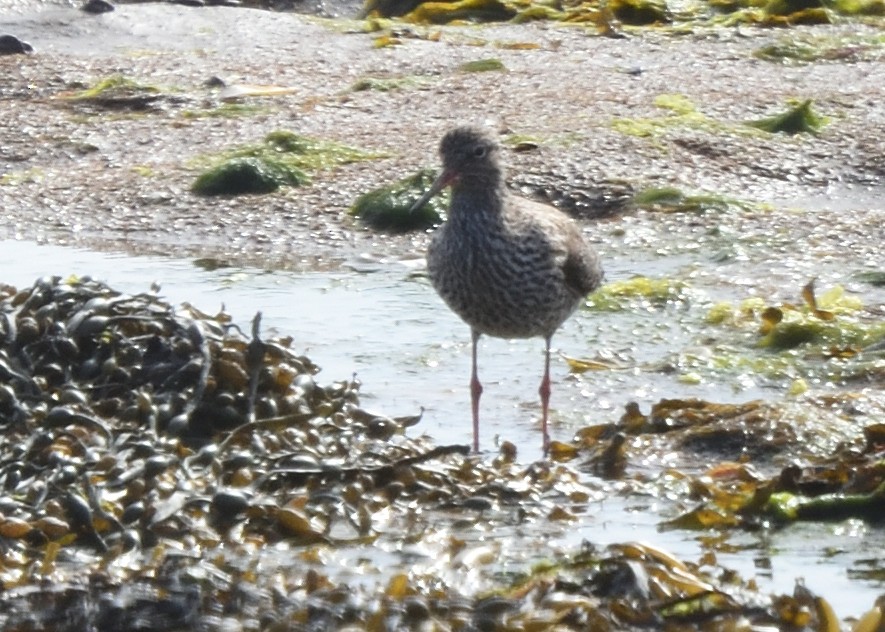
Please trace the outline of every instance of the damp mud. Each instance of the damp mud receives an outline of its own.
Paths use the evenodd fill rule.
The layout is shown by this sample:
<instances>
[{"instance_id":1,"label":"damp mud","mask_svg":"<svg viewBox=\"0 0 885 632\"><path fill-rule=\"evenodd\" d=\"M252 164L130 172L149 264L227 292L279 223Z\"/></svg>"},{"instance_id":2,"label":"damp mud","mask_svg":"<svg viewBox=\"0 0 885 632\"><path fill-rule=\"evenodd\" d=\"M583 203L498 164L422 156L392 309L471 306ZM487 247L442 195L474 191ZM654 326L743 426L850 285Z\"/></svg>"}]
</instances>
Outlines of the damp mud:
<instances>
[{"instance_id":1,"label":"damp mud","mask_svg":"<svg viewBox=\"0 0 885 632\"><path fill-rule=\"evenodd\" d=\"M803 230L832 222L823 202L830 198L858 213L869 212L866 201L881 199L884 113L879 93L883 84L881 31L874 22L783 29L689 27L636 29L620 39L601 37L583 28L546 22L435 27L393 25L381 34L397 33L397 44L379 46L370 23L228 7L190 7L168 4L128 4L96 17L63 5L14 5L0 17L0 28L34 45L35 54L2 56L0 190L6 236L140 253L209 256L278 268L309 268L365 253L378 257L416 256L426 244L426 235L383 236L364 228L346 215L358 196L437 164L436 145L444 130L458 123L485 123L507 138L530 140L508 152L509 182L520 194L550 201L582 218L618 214L638 191L661 186L721 196L780 211L766 215L765 223ZM310 184L263 196L199 198L189 189L212 158L281 130L348 146L379 157L313 170ZM814 111L828 122L817 135L765 134L743 124L784 111L790 99L811 100ZM844 55L812 62L758 59L758 50L792 41L840 48ZM149 94L115 99L79 99L85 91L112 77L122 77ZM616 220L586 225L602 248L620 228ZM674 223L715 227L723 217L687 215ZM468 72L464 64L495 58L501 62L498 71ZM815 200L802 220L794 222L793 200ZM656 230L653 217L642 229Z\"/></svg>"}]
</instances>

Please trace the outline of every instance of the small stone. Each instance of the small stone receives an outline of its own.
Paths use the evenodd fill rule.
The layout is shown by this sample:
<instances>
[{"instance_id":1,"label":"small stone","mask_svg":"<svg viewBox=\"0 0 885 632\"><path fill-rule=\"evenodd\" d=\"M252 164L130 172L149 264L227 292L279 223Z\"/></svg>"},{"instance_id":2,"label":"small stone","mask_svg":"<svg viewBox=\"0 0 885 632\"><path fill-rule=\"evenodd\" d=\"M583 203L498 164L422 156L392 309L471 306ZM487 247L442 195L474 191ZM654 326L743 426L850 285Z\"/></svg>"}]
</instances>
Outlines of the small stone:
<instances>
[{"instance_id":1,"label":"small stone","mask_svg":"<svg viewBox=\"0 0 885 632\"><path fill-rule=\"evenodd\" d=\"M87 0L80 8L82 11L93 14L99 14L111 12L115 10L115 6L106 0Z\"/></svg>"},{"instance_id":2,"label":"small stone","mask_svg":"<svg viewBox=\"0 0 885 632\"><path fill-rule=\"evenodd\" d=\"M216 76L212 76L204 82L204 86L211 88L222 88L227 85L226 81L220 77Z\"/></svg>"},{"instance_id":3,"label":"small stone","mask_svg":"<svg viewBox=\"0 0 885 632\"><path fill-rule=\"evenodd\" d=\"M12 35L4 34L0 36L0 55L23 54L33 52L33 47L28 43L23 41Z\"/></svg>"}]
</instances>

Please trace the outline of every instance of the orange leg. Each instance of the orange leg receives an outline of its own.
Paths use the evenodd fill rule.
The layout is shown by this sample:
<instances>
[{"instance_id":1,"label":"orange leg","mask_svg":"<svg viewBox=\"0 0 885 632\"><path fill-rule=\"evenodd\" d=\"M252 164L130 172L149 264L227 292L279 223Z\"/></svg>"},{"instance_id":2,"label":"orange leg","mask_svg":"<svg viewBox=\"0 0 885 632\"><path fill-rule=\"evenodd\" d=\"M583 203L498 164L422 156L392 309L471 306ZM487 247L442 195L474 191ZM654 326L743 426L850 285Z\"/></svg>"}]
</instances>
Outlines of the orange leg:
<instances>
[{"instance_id":1,"label":"orange leg","mask_svg":"<svg viewBox=\"0 0 885 632\"><path fill-rule=\"evenodd\" d=\"M470 385L472 410L473 428L473 452L479 452L479 403L483 388L478 378L477 363L477 349L480 333L474 330L472 332L472 369Z\"/></svg>"},{"instance_id":2,"label":"orange leg","mask_svg":"<svg viewBox=\"0 0 885 632\"><path fill-rule=\"evenodd\" d=\"M550 355L551 337L545 338L545 360L544 373L541 384L539 388L539 394L541 399L542 411L542 442L543 452L546 457L548 453L550 441L547 427L548 423L548 419L549 401L551 393L550 378Z\"/></svg>"}]
</instances>

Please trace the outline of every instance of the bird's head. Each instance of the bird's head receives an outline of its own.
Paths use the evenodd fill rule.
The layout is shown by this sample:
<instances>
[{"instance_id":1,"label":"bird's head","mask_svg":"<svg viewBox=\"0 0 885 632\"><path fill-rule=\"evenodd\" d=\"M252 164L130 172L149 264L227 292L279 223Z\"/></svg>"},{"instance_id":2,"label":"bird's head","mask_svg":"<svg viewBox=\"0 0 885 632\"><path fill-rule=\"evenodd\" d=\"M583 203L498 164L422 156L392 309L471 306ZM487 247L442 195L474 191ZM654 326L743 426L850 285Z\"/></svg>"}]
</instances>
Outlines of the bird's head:
<instances>
[{"instance_id":1,"label":"bird's head","mask_svg":"<svg viewBox=\"0 0 885 632\"><path fill-rule=\"evenodd\" d=\"M484 130L473 127L458 127L447 132L441 141L439 151L443 164L443 170L427 192L412 207L412 212L422 206L431 198L447 186L463 189L488 189L498 187L501 177L501 171L498 161L498 145Z\"/></svg>"}]
</instances>

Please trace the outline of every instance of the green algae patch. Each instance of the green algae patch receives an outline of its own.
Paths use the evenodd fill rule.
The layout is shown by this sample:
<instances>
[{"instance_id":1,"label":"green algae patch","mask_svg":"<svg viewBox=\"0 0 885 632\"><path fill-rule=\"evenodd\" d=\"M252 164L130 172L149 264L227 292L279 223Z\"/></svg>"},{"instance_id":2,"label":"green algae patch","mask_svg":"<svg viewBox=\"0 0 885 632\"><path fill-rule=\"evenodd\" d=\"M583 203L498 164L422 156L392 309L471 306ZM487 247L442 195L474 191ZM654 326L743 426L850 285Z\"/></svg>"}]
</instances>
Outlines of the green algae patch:
<instances>
[{"instance_id":1,"label":"green algae patch","mask_svg":"<svg viewBox=\"0 0 885 632\"><path fill-rule=\"evenodd\" d=\"M814 345L829 357L852 357L858 350L885 338L885 323L864 318L863 302L856 296L846 293L841 286L834 286L815 299L812 283L802 289L806 304L802 305L789 304L769 305L764 299L757 297L745 300L736 307L728 303L718 303L709 309L706 320L709 324L730 326L747 330L755 330L757 346L776 351L784 351L810 344Z\"/></svg>"},{"instance_id":2,"label":"green algae patch","mask_svg":"<svg viewBox=\"0 0 885 632\"><path fill-rule=\"evenodd\" d=\"M822 0L770 0L764 7L765 13L769 15L788 16L812 9L822 8L824 6Z\"/></svg>"},{"instance_id":3,"label":"green algae patch","mask_svg":"<svg viewBox=\"0 0 885 632\"><path fill-rule=\"evenodd\" d=\"M425 2L418 5L415 9L403 16L403 20L417 24L447 24L453 22L493 22L510 20L517 15L516 9L499 0L461 0L454 2Z\"/></svg>"},{"instance_id":4,"label":"green algae patch","mask_svg":"<svg viewBox=\"0 0 885 632\"><path fill-rule=\"evenodd\" d=\"M694 194L686 193L676 187L655 187L636 192L633 201L636 206L644 209L659 212L701 212L713 210L724 211L734 207L747 208L749 204L736 199L714 194L700 193Z\"/></svg>"},{"instance_id":5,"label":"green algae patch","mask_svg":"<svg viewBox=\"0 0 885 632\"><path fill-rule=\"evenodd\" d=\"M459 67L462 72L478 72L501 71L505 70L505 67L502 61L496 58L487 58L464 63Z\"/></svg>"},{"instance_id":6,"label":"green algae patch","mask_svg":"<svg viewBox=\"0 0 885 632\"><path fill-rule=\"evenodd\" d=\"M837 20L834 12L827 8L823 7L813 7L784 15L773 13L767 13L768 20L775 25L783 24L792 26L795 25L821 25L832 24Z\"/></svg>"},{"instance_id":7,"label":"green algae patch","mask_svg":"<svg viewBox=\"0 0 885 632\"><path fill-rule=\"evenodd\" d=\"M671 22L672 20L668 6L663 0L609 0L607 7L616 18L625 24L637 26Z\"/></svg>"},{"instance_id":8,"label":"green algae patch","mask_svg":"<svg viewBox=\"0 0 885 632\"><path fill-rule=\"evenodd\" d=\"M788 61L804 63L810 63L826 57L821 47L812 44L791 39L785 39L778 42L766 45L754 51L753 56L767 61L780 62Z\"/></svg>"},{"instance_id":9,"label":"green algae patch","mask_svg":"<svg viewBox=\"0 0 885 632\"><path fill-rule=\"evenodd\" d=\"M421 4L421 0L366 0L360 15L373 18L387 18L403 16L413 11Z\"/></svg>"},{"instance_id":10,"label":"green algae patch","mask_svg":"<svg viewBox=\"0 0 885 632\"><path fill-rule=\"evenodd\" d=\"M712 9L718 12L727 14L750 8L751 4L750 0L708 0L707 4Z\"/></svg>"},{"instance_id":11,"label":"green algae patch","mask_svg":"<svg viewBox=\"0 0 885 632\"><path fill-rule=\"evenodd\" d=\"M885 338L885 324L864 322L856 318L835 318L831 320L823 319L814 313L795 310L788 310L783 313L783 319L769 327L763 323L762 329L769 329L759 340L759 346L776 351L793 349L805 345L813 345L819 348L824 357L839 359L853 358L861 349Z\"/></svg>"},{"instance_id":12,"label":"green algae patch","mask_svg":"<svg viewBox=\"0 0 885 632\"><path fill-rule=\"evenodd\" d=\"M283 186L300 186L309 182L309 172L329 169L339 165L377 158L383 154L367 152L340 144L307 137L285 130L278 130L268 134L262 143L244 146L227 152L197 179L193 187L194 192L205 195L272 192Z\"/></svg>"},{"instance_id":13,"label":"green algae patch","mask_svg":"<svg viewBox=\"0 0 885 632\"><path fill-rule=\"evenodd\" d=\"M849 16L880 16L885 15L885 0L769 0L764 7L764 13L767 19L775 23L779 20L784 20L791 24L829 24L834 22L834 13Z\"/></svg>"},{"instance_id":14,"label":"green algae patch","mask_svg":"<svg viewBox=\"0 0 885 632\"><path fill-rule=\"evenodd\" d=\"M537 5L533 4L519 11L515 17L510 20L515 24L522 24L530 22L548 20L561 21L566 19L567 14L552 7L543 5Z\"/></svg>"},{"instance_id":15,"label":"green algae patch","mask_svg":"<svg viewBox=\"0 0 885 632\"><path fill-rule=\"evenodd\" d=\"M97 81L93 86L76 92L63 94L62 98L69 102L87 104L109 109L132 110L138 111L151 109L158 100L163 96L161 90L155 86L140 83L121 75L113 75Z\"/></svg>"},{"instance_id":16,"label":"green algae patch","mask_svg":"<svg viewBox=\"0 0 885 632\"><path fill-rule=\"evenodd\" d=\"M771 327L770 331L760 340L760 345L775 350L783 350L792 349L803 344L821 341L827 332L832 335L833 331L827 331L828 327L825 323L805 318L798 318L788 321L782 321Z\"/></svg>"},{"instance_id":17,"label":"green algae patch","mask_svg":"<svg viewBox=\"0 0 885 632\"><path fill-rule=\"evenodd\" d=\"M840 14L852 16L885 16L885 0L834 0L834 7Z\"/></svg>"},{"instance_id":18,"label":"green algae patch","mask_svg":"<svg viewBox=\"0 0 885 632\"><path fill-rule=\"evenodd\" d=\"M91 87L82 90L65 97L72 100L91 100L118 95L121 93L144 92L154 94L161 92L158 88L142 84L121 75L112 75L99 81Z\"/></svg>"},{"instance_id":19,"label":"green algae patch","mask_svg":"<svg viewBox=\"0 0 885 632\"><path fill-rule=\"evenodd\" d=\"M746 122L747 125L770 133L782 133L792 135L803 133L816 134L825 123L825 119L816 114L812 109L812 99L807 99L779 115Z\"/></svg>"},{"instance_id":20,"label":"green algae patch","mask_svg":"<svg viewBox=\"0 0 885 632\"><path fill-rule=\"evenodd\" d=\"M510 147L515 151L520 152L532 151L537 149L543 142L538 138L530 135L520 134L510 134L502 139L503 143Z\"/></svg>"},{"instance_id":21,"label":"green algae patch","mask_svg":"<svg viewBox=\"0 0 885 632\"><path fill-rule=\"evenodd\" d=\"M432 169L424 169L414 175L387 186L376 189L359 197L350 209L349 214L376 230L392 232L405 232L413 230L425 230L441 224L447 207L447 196L443 195L436 196L419 208L412 211L412 206L429 190L437 175Z\"/></svg>"},{"instance_id":22,"label":"green algae patch","mask_svg":"<svg viewBox=\"0 0 885 632\"><path fill-rule=\"evenodd\" d=\"M132 172L142 177L148 178L153 177L157 174L154 168L148 165L135 165L131 167Z\"/></svg>"},{"instance_id":23,"label":"green algae patch","mask_svg":"<svg viewBox=\"0 0 885 632\"><path fill-rule=\"evenodd\" d=\"M227 160L209 169L199 176L192 186L192 192L201 195L219 195L258 194L274 192L284 185L297 186L308 183L309 179L303 171L280 162L254 157L240 157Z\"/></svg>"},{"instance_id":24,"label":"green algae patch","mask_svg":"<svg viewBox=\"0 0 885 632\"><path fill-rule=\"evenodd\" d=\"M877 287L885 287L885 270L878 271L867 271L858 273L854 275L857 280Z\"/></svg>"},{"instance_id":25,"label":"green algae patch","mask_svg":"<svg viewBox=\"0 0 885 632\"><path fill-rule=\"evenodd\" d=\"M767 10L764 2L760 9L755 1L750 8L737 10L723 20L718 20L719 24L726 26L734 26L738 24L748 24L772 27L788 27L798 25L811 25L832 24L836 18L836 13L829 8L821 6L812 7L789 13L781 13L777 11L788 10L785 4L775 1L769 3L771 11Z\"/></svg>"},{"instance_id":26,"label":"green algae patch","mask_svg":"<svg viewBox=\"0 0 885 632\"><path fill-rule=\"evenodd\" d=\"M681 94L660 94L654 98L654 103L657 107L671 111L675 114L680 115L691 115L696 113L697 109L693 102L686 96Z\"/></svg>"},{"instance_id":27,"label":"green algae patch","mask_svg":"<svg viewBox=\"0 0 885 632\"><path fill-rule=\"evenodd\" d=\"M833 457L811 457L814 465L803 468L794 464L788 465L770 477L761 477L752 464L720 463L704 477L692 477L691 488L696 495L704 500L689 511L663 524L663 528L692 530L717 528L752 527L761 519L782 524L798 521L832 522L856 519L880 524L885 515L885 470L874 454L861 456L841 451ZM779 410L760 408L746 420L764 430L776 427L777 423L767 417L778 415ZM764 449L766 440L772 452L782 451L787 442L782 436L759 437L753 436L749 439ZM724 433L709 429L710 440L721 440ZM833 441L839 444L838 433L834 433ZM788 437L791 433L787 428L780 428ZM695 428L690 428L686 434L696 432Z\"/></svg>"},{"instance_id":28,"label":"green algae patch","mask_svg":"<svg viewBox=\"0 0 885 632\"><path fill-rule=\"evenodd\" d=\"M809 390L809 384L819 383L842 384L880 382L885 378L885 359L874 353L865 352L885 342L885 323L876 317L875 310L866 309L858 295L846 293L841 286L833 286L816 298L812 282L802 289L803 304L784 303L772 304L760 297L753 297L737 303L721 302L708 307L705 323L711 327L736 332L733 338L710 332L711 338L717 341L711 353L701 354L682 353L676 365L684 372L693 371L717 380L732 376L743 376L741 380L762 380L770 384L779 384L789 396L799 396Z\"/></svg>"},{"instance_id":29,"label":"green algae patch","mask_svg":"<svg viewBox=\"0 0 885 632\"><path fill-rule=\"evenodd\" d=\"M798 64L832 61L843 63L867 61L878 61L885 57L885 35L874 35L854 33L849 35L821 35L804 32L791 31L773 42L754 50L753 54L755 58L775 63Z\"/></svg>"},{"instance_id":30,"label":"green algae patch","mask_svg":"<svg viewBox=\"0 0 885 632\"><path fill-rule=\"evenodd\" d=\"M366 77L356 80L348 89L353 92L373 91L382 92L389 92L428 84L429 80L426 77L408 77L381 78L375 77Z\"/></svg>"},{"instance_id":31,"label":"green algae patch","mask_svg":"<svg viewBox=\"0 0 885 632\"><path fill-rule=\"evenodd\" d=\"M26 183L39 183L44 181L46 174L43 168L33 167L28 169L19 171L10 171L0 175L0 186L14 186Z\"/></svg>"},{"instance_id":32,"label":"green algae patch","mask_svg":"<svg viewBox=\"0 0 885 632\"><path fill-rule=\"evenodd\" d=\"M673 11L666 0L611 0L607 3L569 2L564 4L546 1L534 2L530 0L458 0L449 2L410 0L366 0L362 15L372 18L402 17L405 21L417 24L437 24L510 21L517 23L541 20L593 25L600 35L622 37L621 26L636 27L677 23L674 28L690 29L692 24L752 24L764 26L789 26L799 24L832 24L838 15L859 16L885 16L885 0L713 0L689 6L681 5Z\"/></svg>"},{"instance_id":33,"label":"green algae patch","mask_svg":"<svg viewBox=\"0 0 885 632\"><path fill-rule=\"evenodd\" d=\"M245 148L236 153L240 155L262 155L266 152L272 152L278 156L281 161L304 170L320 170L351 163L380 158L385 154L369 152L341 144L316 139L304 136L285 130L277 130L266 135L264 144L251 148Z\"/></svg>"},{"instance_id":34,"label":"green algae patch","mask_svg":"<svg viewBox=\"0 0 885 632\"><path fill-rule=\"evenodd\" d=\"M869 493L832 493L811 497L784 491L772 494L769 498L765 508L767 513L782 522L805 521L841 521L851 519L859 519L872 522L881 522L885 517L885 481Z\"/></svg>"},{"instance_id":35,"label":"green algae patch","mask_svg":"<svg viewBox=\"0 0 885 632\"><path fill-rule=\"evenodd\" d=\"M267 113L270 109L265 106L261 106L231 102L224 102L217 107L201 110L186 110L181 113L182 117L188 119L217 118L223 118L228 119L252 116Z\"/></svg>"},{"instance_id":36,"label":"green algae patch","mask_svg":"<svg viewBox=\"0 0 885 632\"><path fill-rule=\"evenodd\" d=\"M657 137L670 128L685 127L714 131L724 130L728 127L721 123L717 122L698 111L694 103L686 96L679 94L660 94L654 98L654 105L659 108L668 112L664 116L652 118L636 118L632 119L622 118L612 120L611 127L622 134L640 137Z\"/></svg>"},{"instance_id":37,"label":"green algae patch","mask_svg":"<svg viewBox=\"0 0 885 632\"><path fill-rule=\"evenodd\" d=\"M587 306L593 309L605 311L619 311L630 308L637 303L643 304L649 307L658 307L687 300L686 292L687 288L686 283L666 278L651 278L643 276L637 276L629 279L608 283L588 297Z\"/></svg>"}]
</instances>

